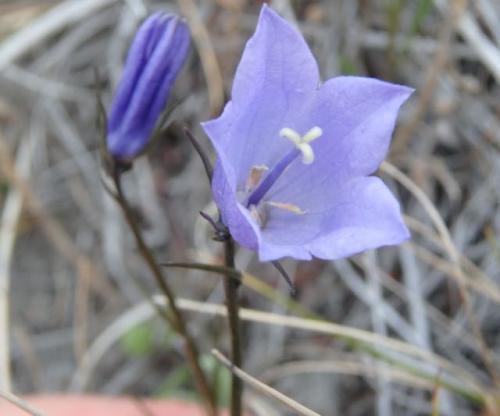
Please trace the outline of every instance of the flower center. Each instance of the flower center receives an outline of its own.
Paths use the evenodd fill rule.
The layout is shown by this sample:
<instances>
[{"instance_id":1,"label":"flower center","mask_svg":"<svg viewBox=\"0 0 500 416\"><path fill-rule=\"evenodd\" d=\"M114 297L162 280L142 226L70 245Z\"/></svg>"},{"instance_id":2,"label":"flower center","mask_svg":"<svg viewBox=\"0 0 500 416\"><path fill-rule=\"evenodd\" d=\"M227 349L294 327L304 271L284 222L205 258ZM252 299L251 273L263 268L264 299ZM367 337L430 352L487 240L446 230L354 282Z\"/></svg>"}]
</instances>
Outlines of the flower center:
<instances>
[{"instance_id":1,"label":"flower center","mask_svg":"<svg viewBox=\"0 0 500 416\"><path fill-rule=\"evenodd\" d=\"M303 136L291 128L283 128L280 132L280 136L288 139L296 146L283 156L273 168L269 170L267 174L254 189L248 198L246 205L247 209L258 205L262 199L272 186L291 163L301 154L303 164L311 164L314 160L314 152L310 144L314 140L318 138L322 135L322 129L316 126L312 128Z\"/></svg>"}]
</instances>

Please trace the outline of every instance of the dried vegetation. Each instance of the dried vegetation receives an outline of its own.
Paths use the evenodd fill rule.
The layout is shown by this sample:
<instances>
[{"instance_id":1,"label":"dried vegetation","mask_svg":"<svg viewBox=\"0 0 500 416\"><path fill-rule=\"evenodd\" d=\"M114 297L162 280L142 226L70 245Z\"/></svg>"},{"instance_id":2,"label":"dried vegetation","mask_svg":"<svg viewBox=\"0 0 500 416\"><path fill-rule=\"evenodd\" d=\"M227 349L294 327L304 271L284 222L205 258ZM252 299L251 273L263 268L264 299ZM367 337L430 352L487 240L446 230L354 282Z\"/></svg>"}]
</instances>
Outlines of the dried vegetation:
<instances>
[{"instance_id":1,"label":"dried vegetation","mask_svg":"<svg viewBox=\"0 0 500 416\"><path fill-rule=\"evenodd\" d=\"M379 172L399 196L414 238L399 248L384 249L339 262L283 263L297 284L296 305L286 300L287 288L272 267L258 264L252 253L240 251L236 259L240 269L249 271L242 296L245 307L267 312L244 311L246 371L320 414L370 415L433 414L452 415L499 414L500 375L500 185L500 3L495 0L364 0L273 1L274 7L300 27L316 54L324 79L340 73L362 74L411 85L418 91L402 112L390 156ZM185 122L202 138L197 122L219 113L230 88L232 73L258 15L258 2L247 0L168 1L114 0L55 1L14 0L0 2L0 390L20 393L48 391L91 391L107 394L192 394L178 343L143 302L146 291L154 294L154 285L136 250L119 211L102 187L99 167L96 93L100 92L106 105L117 81L128 42L147 7L180 11L187 17L195 41L192 56L176 88L175 122L126 178L125 189L158 259L220 262L222 248L210 240L209 228L198 216L199 209L213 210L202 166L181 130ZM182 301L208 367L215 364L209 349L226 347L225 323L216 304L223 302L219 279L207 273L180 270L169 273L179 297L203 302ZM260 391L248 389L248 398L257 414L283 414L283 408Z\"/></svg>"}]
</instances>

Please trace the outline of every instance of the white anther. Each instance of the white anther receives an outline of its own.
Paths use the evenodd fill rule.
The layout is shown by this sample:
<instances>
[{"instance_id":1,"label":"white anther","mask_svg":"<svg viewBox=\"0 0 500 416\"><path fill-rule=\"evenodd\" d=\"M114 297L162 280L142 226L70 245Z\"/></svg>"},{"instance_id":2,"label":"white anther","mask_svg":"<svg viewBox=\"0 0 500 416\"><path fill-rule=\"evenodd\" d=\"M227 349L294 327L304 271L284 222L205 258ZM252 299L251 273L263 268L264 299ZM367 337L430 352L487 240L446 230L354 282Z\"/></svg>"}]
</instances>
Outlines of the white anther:
<instances>
[{"instance_id":1,"label":"white anther","mask_svg":"<svg viewBox=\"0 0 500 416\"><path fill-rule=\"evenodd\" d=\"M269 169L267 166L263 165L255 165L257 166L252 166L249 177L247 178L246 187L247 192L248 192L254 189L260 182L264 173Z\"/></svg>"},{"instance_id":2,"label":"white anther","mask_svg":"<svg viewBox=\"0 0 500 416\"><path fill-rule=\"evenodd\" d=\"M254 205L251 205L249 209L250 215L252 219L256 222L258 226L262 228L264 226L267 219L264 211L261 207L260 209Z\"/></svg>"},{"instance_id":3,"label":"white anther","mask_svg":"<svg viewBox=\"0 0 500 416\"><path fill-rule=\"evenodd\" d=\"M314 160L314 153L312 148L309 143L320 137L323 133L322 129L316 125L308 131L304 136L300 136L300 134L294 130L290 128L284 128L280 130L280 135L285 138L289 139L302 153L302 162L305 164L311 164Z\"/></svg>"}]
</instances>

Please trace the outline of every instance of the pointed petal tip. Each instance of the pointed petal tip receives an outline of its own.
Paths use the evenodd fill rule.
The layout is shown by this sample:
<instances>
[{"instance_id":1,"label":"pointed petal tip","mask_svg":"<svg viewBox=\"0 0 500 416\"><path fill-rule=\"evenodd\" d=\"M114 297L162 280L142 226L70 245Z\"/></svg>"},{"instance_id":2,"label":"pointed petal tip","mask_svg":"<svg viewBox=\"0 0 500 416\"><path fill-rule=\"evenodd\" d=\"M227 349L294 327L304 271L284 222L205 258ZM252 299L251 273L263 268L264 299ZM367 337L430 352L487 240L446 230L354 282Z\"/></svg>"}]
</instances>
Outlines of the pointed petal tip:
<instances>
[{"instance_id":1,"label":"pointed petal tip","mask_svg":"<svg viewBox=\"0 0 500 416\"><path fill-rule=\"evenodd\" d=\"M402 94L405 96L405 100L409 98L416 90L415 88L409 86L403 85L398 85L401 89L402 90Z\"/></svg>"},{"instance_id":2,"label":"pointed petal tip","mask_svg":"<svg viewBox=\"0 0 500 416\"><path fill-rule=\"evenodd\" d=\"M263 16L275 14L277 12L274 12L272 8L266 3L264 3L261 8L259 16L259 19L263 17Z\"/></svg>"},{"instance_id":3,"label":"pointed petal tip","mask_svg":"<svg viewBox=\"0 0 500 416\"><path fill-rule=\"evenodd\" d=\"M400 241L398 242L396 242L396 244L400 244L412 238L411 233L404 222L403 221L401 230Z\"/></svg>"},{"instance_id":4,"label":"pointed petal tip","mask_svg":"<svg viewBox=\"0 0 500 416\"><path fill-rule=\"evenodd\" d=\"M401 105L411 97L411 96L416 90L415 88L405 85L401 84L397 84L384 81L382 81L393 89L395 95L400 98Z\"/></svg>"},{"instance_id":5,"label":"pointed petal tip","mask_svg":"<svg viewBox=\"0 0 500 416\"><path fill-rule=\"evenodd\" d=\"M274 26L279 25L277 30L281 28L279 26L284 27L284 30L288 30L290 28L296 29L292 25L270 6L266 3L264 3L261 9L258 20L257 29L262 25L269 24Z\"/></svg>"},{"instance_id":6,"label":"pointed petal tip","mask_svg":"<svg viewBox=\"0 0 500 416\"><path fill-rule=\"evenodd\" d=\"M259 22L262 18L262 20L273 26L276 30L290 30L299 35L303 40L303 35L296 25L289 21L284 17L277 11L270 6L266 4L264 4L259 17Z\"/></svg>"}]
</instances>

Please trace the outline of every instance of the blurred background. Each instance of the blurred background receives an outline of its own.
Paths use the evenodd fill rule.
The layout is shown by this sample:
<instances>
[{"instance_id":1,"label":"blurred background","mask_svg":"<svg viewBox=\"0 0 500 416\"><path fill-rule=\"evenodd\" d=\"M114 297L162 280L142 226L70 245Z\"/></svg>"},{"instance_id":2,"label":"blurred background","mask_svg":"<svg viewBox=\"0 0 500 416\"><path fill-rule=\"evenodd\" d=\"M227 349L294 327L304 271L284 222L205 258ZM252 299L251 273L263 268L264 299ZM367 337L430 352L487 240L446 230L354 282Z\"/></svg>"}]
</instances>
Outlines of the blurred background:
<instances>
[{"instance_id":1,"label":"blurred background","mask_svg":"<svg viewBox=\"0 0 500 416\"><path fill-rule=\"evenodd\" d=\"M244 307L266 311L268 319L244 323L245 371L323 415L460 415L493 414L500 385L500 250L499 241L500 217L500 2L496 0L322 0L312 1L274 0L270 4L303 32L317 59L324 80L339 74L365 75L408 85L418 90L401 112L390 155L379 173L400 199L413 239L399 247L377 250L343 261L282 262L297 286L296 304L285 303L289 288L273 267L259 263L253 253L241 250L237 254L237 266L268 284L259 292L242 286L241 296ZM124 189L158 261L222 262L222 247L211 240L211 228L198 216L199 211L215 212L202 164L182 132L187 124L207 150L211 148L198 123L219 114L229 94L233 74L245 42L253 31L262 1L249 0L156 1L136 0L2 0L0 8L0 390L22 394L48 392L95 392L99 394L196 398L178 339L147 306L146 298L157 291L118 209L101 184L97 94L108 107L132 36L146 13L158 9L180 13L188 20L193 36L192 53L170 100L175 121L125 178ZM203 353L203 365L214 374L221 403L227 402L229 376L209 353L213 346L227 352L226 320L197 310L193 304L186 316ZM219 277L200 272L172 269L168 275L180 298L216 304L224 303ZM261 393L248 389L248 399L257 415L291 414ZM286 315L313 316L339 325L321 330L313 326L299 330L280 318Z\"/></svg>"}]
</instances>

